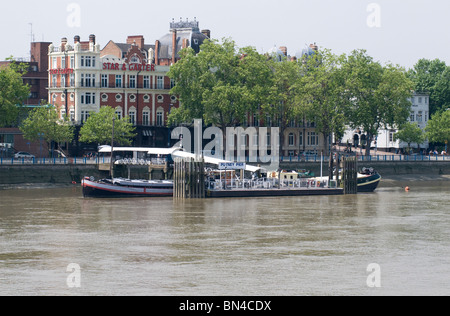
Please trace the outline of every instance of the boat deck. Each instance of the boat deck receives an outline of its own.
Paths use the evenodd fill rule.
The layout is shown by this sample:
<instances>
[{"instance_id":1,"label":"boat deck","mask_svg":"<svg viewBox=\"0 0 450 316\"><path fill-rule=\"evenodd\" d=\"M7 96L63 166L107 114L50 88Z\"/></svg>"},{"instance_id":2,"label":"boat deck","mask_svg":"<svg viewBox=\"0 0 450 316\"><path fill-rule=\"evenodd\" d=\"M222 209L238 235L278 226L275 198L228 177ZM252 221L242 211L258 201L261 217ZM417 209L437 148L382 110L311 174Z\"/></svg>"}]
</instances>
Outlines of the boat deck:
<instances>
[{"instance_id":1,"label":"boat deck","mask_svg":"<svg viewBox=\"0 0 450 316\"><path fill-rule=\"evenodd\" d=\"M268 197L291 196L315 196L338 195L344 195L344 190L340 188L316 188L312 189L302 188L283 188L279 189L273 188L275 189L242 189L220 190L207 190L207 197L212 198L229 198L252 197Z\"/></svg>"}]
</instances>

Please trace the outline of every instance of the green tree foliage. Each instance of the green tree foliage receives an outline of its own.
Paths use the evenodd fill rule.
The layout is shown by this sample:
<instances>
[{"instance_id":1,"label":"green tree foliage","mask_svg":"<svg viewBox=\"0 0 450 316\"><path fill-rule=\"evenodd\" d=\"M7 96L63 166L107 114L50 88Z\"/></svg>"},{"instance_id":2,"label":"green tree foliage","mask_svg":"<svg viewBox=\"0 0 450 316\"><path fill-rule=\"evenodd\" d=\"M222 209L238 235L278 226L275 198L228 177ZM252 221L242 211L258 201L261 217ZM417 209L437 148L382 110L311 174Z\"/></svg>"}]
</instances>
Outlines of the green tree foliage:
<instances>
[{"instance_id":1,"label":"green tree foliage","mask_svg":"<svg viewBox=\"0 0 450 316\"><path fill-rule=\"evenodd\" d=\"M60 119L57 112L53 106L49 105L46 107L37 108L30 112L28 118L24 120L20 127L25 139L32 141L37 141L41 139L45 140L49 144L49 148L53 141L58 144L72 141L74 136L73 128L67 118L63 119Z\"/></svg>"},{"instance_id":2,"label":"green tree foliage","mask_svg":"<svg viewBox=\"0 0 450 316\"><path fill-rule=\"evenodd\" d=\"M430 95L430 113L433 114L450 107L450 68L445 62L438 59L431 60L425 59L420 59L413 68L409 70L408 75L414 83L416 92Z\"/></svg>"},{"instance_id":3,"label":"green tree foliage","mask_svg":"<svg viewBox=\"0 0 450 316\"><path fill-rule=\"evenodd\" d=\"M111 143L111 141L113 130L113 120L114 118L114 140L115 144L127 146L131 145L133 139L136 135L134 132L135 128L131 122L130 122L128 117L119 118L112 107L104 106L106 107L101 107L99 113L94 113L89 117L80 130L80 142L89 143L94 143L102 145Z\"/></svg>"},{"instance_id":4,"label":"green tree foliage","mask_svg":"<svg viewBox=\"0 0 450 316\"><path fill-rule=\"evenodd\" d=\"M272 72L267 63L265 57L257 53L255 49L250 47L238 49L234 41L225 38L221 44L216 41L207 41L202 45L201 50L196 56L191 48L184 49L181 53L182 59L170 68L169 76L176 81L176 85L171 92L179 96L182 107L173 111L168 118L171 124L188 123L197 118L202 118L206 124L213 124L224 130L228 127L244 123L248 114L256 113L263 102L267 100Z\"/></svg>"},{"instance_id":5,"label":"green tree foliage","mask_svg":"<svg viewBox=\"0 0 450 316\"><path fill-rule=\"evenodd\" d=\"M399 140L408 144L408 148L411 148L411 143L416 143L419 147L426 139L426 138L425 134L421 128L417 126L417 124L410 122L408 122L401 126L400 130L394 135L394 140Z\"/></svg>"},{"instance_id":6,"label":"green tree foliage","mask_svg":"<svg viewBox=\"0 0 450 316\"><path fill-rule=\"evenodd\" d=\"M272 122L278 127L280 128L280 144L284 144L284 132L290 121L296 118L296 116L301 116L303 119L303 114L296 110L297 104L296 92L295 87L300 77L300 65L296 62L291 62L284 60L280 62L275 62L272 58L270 61L273 72L273 77L270 90L270 95L268 100L262 103L262 113L264 113L266 117L270 117Z\"/></svg>"},{"instance_id":7,"label":"green tree foliage","mask_svg":"<svg viewBox=\"0 0 450 316\"><path fill-rule=\"evenodd\" d=\"M400 126L406 122L410 113L411 103L409 99L411 97L414 86L412 81L406 75L404 69L397 66L390 65L382 66L379 62L375 62L372 57L369 56L365 50L355 50L347 58L343 65L342 70L346 77L346 96L349 104L346 116L350 124L354 128L362 128L367 135L366 155L370 155L370 145L380 130L391 127Z\"/></svg>"},{"instance_id":8,"label":"green tree foliage","mask_svg":"<svg viewBox=\"0 0 450 316\"><path fill-rule=\"evenodd\" d=\"M334 132L338 137L343 135L345 128L344 106L347 104L344 97L345 87L345 81L341 69L342 62L344 61L345 56L336 56L328 50L322 50L310 56L305 56L302 62L302 74L299 78L296 87L298 105L297 110L301 115L303 112L308 120L315 123L317 131L323 134L324 140L325 153L327 156L329 149L329 138Z\"/></svg>"},{"instance_id":9,"label":"green tree foliage","mask_svg":"<svg viewBox=\"0 0 450 316\"><path fill-rule=\"evenodd\" d=\"M28 85L23 84L22 76L26 73L26 65L21 63L14 63L12 56L6 60L12 62L8 65L0 68L0 127L17 126L22 113L24 110L20 107L27 98L30 92Z\"/></svg>"},{"instance_id":10,"label":"green tree foliage","mask_svg":"<svg viewBox=\"0 0 450 316\"><path fill-rule=\"evenodd\" d=\"M435 143L448 143L450 139L450 110L447 110L440 113L434 114L428 123L426 130L429 141Z\"/></svg>"}]
</instances>

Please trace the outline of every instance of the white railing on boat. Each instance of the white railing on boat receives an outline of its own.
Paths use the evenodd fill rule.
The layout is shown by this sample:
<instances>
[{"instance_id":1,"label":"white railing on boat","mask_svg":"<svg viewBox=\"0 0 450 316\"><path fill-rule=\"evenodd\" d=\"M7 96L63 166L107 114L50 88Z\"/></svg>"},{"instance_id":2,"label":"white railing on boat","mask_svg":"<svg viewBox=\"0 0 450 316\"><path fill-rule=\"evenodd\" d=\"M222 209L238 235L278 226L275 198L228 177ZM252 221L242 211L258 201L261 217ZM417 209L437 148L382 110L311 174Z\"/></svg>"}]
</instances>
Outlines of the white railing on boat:
<instances>
[{"instance_id":1,"label":"white railing on boat","mask_svg":"<svg viewBox=\"0 0 450 316\"><path fill-rule=\"evenodd\" d=\"M208 190L252 190L259 189L261 190L276 189L337 189L337 180L327 180L329 179L320 180L309 178L305 178L293 180L279 180L275 178L262 178L258 179L243 179L245 180L237 179L218 179L208 182Z\"/></svg>"}]
</instances>

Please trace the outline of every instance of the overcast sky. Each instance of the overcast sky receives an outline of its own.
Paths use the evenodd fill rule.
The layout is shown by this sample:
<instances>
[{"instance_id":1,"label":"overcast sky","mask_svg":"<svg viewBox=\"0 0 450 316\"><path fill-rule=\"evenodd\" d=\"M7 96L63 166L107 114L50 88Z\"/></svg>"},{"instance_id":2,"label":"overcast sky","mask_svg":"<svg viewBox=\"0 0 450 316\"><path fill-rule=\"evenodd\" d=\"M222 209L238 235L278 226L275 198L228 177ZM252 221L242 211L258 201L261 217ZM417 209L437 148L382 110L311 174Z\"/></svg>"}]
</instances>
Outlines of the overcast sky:
<instances>
[{"instance_id":1,"label":"overcast sky","mask_svg":"<svg viewBox=\"0 0 450 316\"><path fill-rule=\"evenodd\" d=\"M390 62L410 69L420 58L434 59L438 58L450 65L450 0L288 0L282 1L270 0L229 0L223 1L207 0L174 0L162 1L112 0L106 1L88 0L70 1L58 0L19 0L2 3L2 18L0 22L0 60L9 56L28 57L31 38L31 22L35 41L43 41L59 43L62 37L67 37L72 44L74 35L80 35L83 40L88 40L89 34L95 34L102 48L111 40L125 43L127 35L145 35L146 43L152 44L169 31L169 24L173 18L177 21L196 18L202 29L210 29L212 37L218 39L229 37L235 40L239 47L254 46L261 52L266 52L275 46L287 46L289 55L294 55L311 43L315 43L336 53L349 53L355 49L366 49L373 58L383 63Z\"/></svg>"}]
</instances>

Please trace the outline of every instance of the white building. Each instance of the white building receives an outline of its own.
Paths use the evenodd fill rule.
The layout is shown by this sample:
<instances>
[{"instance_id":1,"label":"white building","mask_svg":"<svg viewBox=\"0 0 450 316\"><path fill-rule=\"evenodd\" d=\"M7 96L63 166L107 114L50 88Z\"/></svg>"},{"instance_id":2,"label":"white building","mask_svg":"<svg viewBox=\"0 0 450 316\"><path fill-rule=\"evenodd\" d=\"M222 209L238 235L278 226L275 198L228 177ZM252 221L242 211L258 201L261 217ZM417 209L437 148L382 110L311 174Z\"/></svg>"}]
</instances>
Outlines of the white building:
<instances>
[{"instance_id":1,"label":"white building","mask_svg":"<svg viewBox=\"0 0 450 316\"><path fill-rule=\"evenodd\" d=\"M415 94L411 99L412 106L410 116L408 120L410 122L416 123L424 132L428 123L429 117L429 95L421 94ZM394 140L394 136L399 130L395 128L390 129L380 130L378 135L371 145L371 148L381 151L390 152L397 152L401 149L407 148L409 144ZM358 146L365 137L364 132L359 129L349 129L345 133L342 142ZM420 144L420 149L427 149L430 143L426 141L422 144ZM411 144L411 148L418 148L419 144Z\"/></svg>"}]
</instances>

